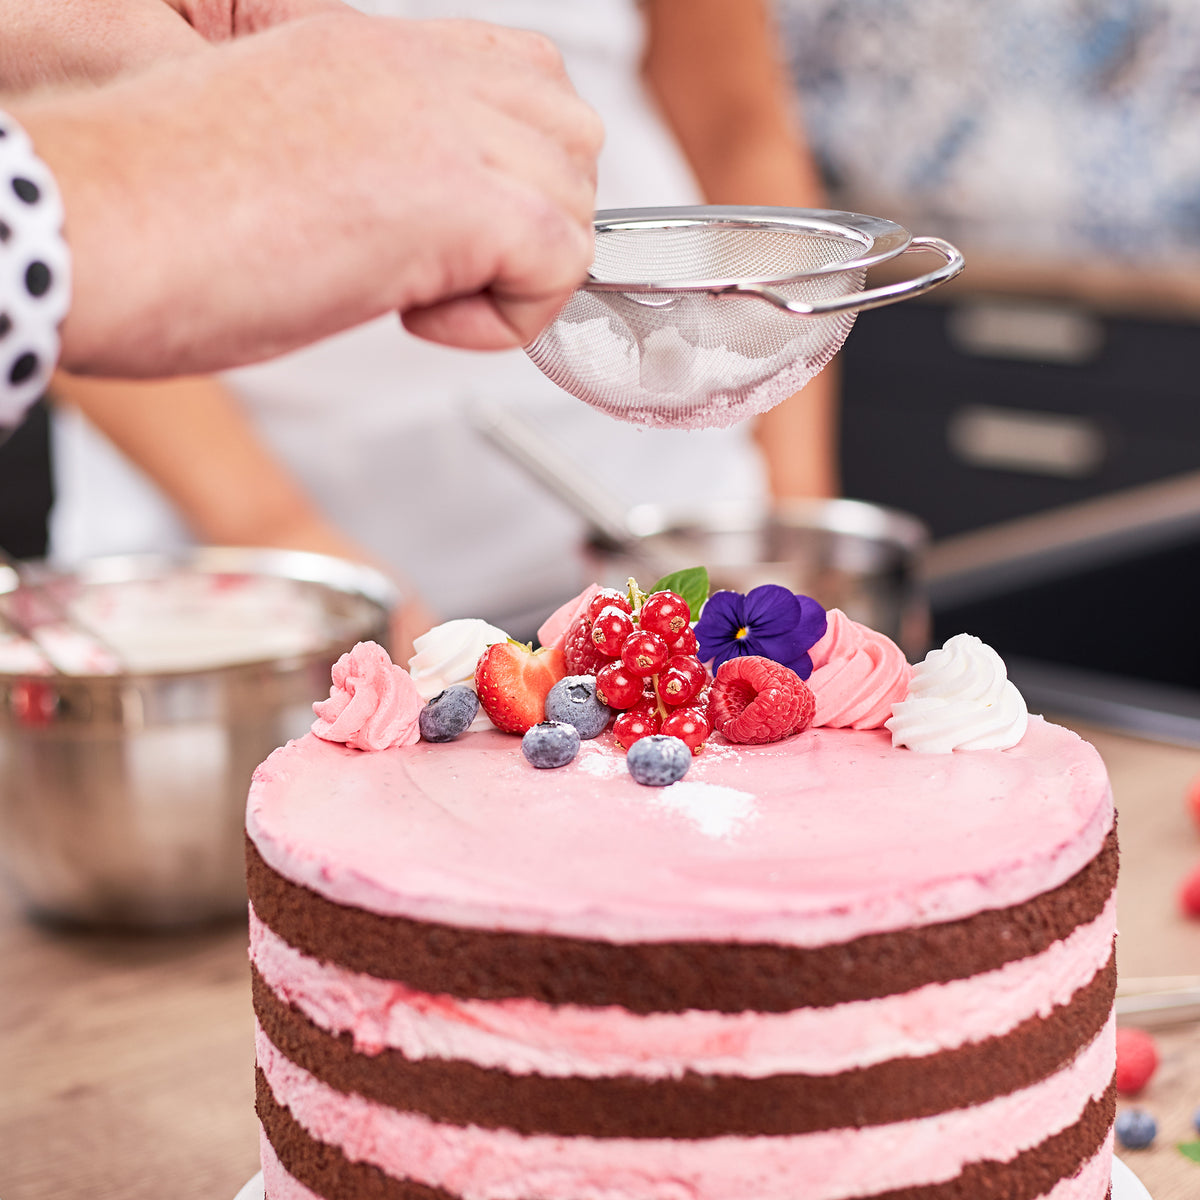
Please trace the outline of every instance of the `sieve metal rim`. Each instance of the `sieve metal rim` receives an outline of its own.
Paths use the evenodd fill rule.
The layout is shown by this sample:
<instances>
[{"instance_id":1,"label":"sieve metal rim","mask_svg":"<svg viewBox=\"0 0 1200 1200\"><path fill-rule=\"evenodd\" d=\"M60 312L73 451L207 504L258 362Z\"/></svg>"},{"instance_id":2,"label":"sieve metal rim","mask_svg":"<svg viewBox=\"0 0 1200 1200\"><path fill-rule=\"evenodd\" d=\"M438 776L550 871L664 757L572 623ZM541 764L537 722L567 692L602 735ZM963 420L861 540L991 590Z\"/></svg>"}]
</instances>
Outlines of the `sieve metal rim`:
<instances>
[{"instance_id":1,"label":"sieve metal rim","mask_svg":"<svg viewBox=\"0 0 1200 1200\"><path fill-rule=\"evenodd\" d=\"M673 280L669 279L618 281L597 279L591 272L581 286L583 290L633 293L644 292L708 292L766 285L780 285L873 267L896 257L911 247L915 237L901 225L883 218L839 210L744 206L671 206L665 207L599 210L593 219L596 236L613 231L682 229L700 226L733 230L800 232L835 237L859 243L864 252L852 258L786 274L746 275L698 280Z\"/></svg>"}]
</instances>

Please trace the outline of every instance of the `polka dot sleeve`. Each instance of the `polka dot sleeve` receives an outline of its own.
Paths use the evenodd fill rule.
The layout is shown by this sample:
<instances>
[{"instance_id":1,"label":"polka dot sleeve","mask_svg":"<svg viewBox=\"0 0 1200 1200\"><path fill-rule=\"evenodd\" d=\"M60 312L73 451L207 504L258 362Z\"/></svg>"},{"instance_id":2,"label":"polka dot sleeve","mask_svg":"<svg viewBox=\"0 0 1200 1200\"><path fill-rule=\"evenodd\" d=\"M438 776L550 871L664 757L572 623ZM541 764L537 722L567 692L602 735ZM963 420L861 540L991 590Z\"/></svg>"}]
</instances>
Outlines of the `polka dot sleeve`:
<instances>
[{"instance_id":1,"label":"polka dot sleeve","mask_svg":"<svg viewBox=\"0 0 1200 1200\"><path fill-rule=\"evenodd\" d=\"M70 298L70 255L62 235L63 209L57 186L48 168L37 156L27 135L13 119L0 111L0 433L20 420L24 410L44 393L59 354L58 327L66 314Z\"/></svg>"}]
</instances>

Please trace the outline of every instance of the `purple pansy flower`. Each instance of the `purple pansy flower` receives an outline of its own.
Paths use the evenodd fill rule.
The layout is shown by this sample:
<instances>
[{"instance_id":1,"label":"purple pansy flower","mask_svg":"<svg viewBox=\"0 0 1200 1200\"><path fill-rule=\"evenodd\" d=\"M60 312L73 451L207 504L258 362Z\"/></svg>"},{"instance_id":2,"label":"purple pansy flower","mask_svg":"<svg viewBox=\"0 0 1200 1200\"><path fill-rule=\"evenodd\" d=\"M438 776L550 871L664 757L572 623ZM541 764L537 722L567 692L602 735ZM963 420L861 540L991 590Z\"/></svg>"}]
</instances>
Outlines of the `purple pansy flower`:
<instances>
[{"instance_id":1,"label":"purple pansy flower","mask_svg":"<svg viewBox=\"0 0 1200 1200\"><path fill-rule=\"evenodd\" d=\"M726 590L714 592L705 604L694 630L700 646L698 656L703 662L711 659L713 674L725 661L738 656L757 655L776 661L792 669L803 679L810 677L813 667L808 651L826 632L827 620L824 608L809 597L795 594L781 585L767 584L754 588L745 594Z\"/></svg>"}]
</instances>

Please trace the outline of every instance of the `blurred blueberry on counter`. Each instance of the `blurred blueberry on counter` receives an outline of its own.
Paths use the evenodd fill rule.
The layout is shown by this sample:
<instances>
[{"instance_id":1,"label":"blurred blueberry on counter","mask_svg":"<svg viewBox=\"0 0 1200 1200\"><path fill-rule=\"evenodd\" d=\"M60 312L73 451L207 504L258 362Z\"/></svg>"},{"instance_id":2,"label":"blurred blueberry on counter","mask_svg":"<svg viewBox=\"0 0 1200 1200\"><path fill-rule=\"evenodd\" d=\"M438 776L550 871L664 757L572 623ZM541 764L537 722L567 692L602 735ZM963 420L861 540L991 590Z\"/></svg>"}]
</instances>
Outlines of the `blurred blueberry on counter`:
<instances>
[{"instance_id":1,"label":"blurred blueberry on counter","mask_svg":"<svg viewBox=\"0 0 1200 1200\"><path fill-rule=\"evenodd\" d=\"M1127 1149L1144 1149L1152 1144L1157 1134L1157 1123L1153 1116L1144 1110L1137 1108L1128 1108L1119 1113L1115 1122L1115 1134L1121 1146Z\"/></svg>"},{"instance_id":2,"label":"blurred blueberry on counter","mask_svg":"<svg viewBox=\"0 0 1200 1200\"><path fill-rule=\"evenodd\" d=\"M455 739L470 726L479 710L479 700L474 690L465 684L456 684L440 692L427 702L419 714L419 730L423 739L432 742L445 742Z\"/></svg>"}]
</instances>

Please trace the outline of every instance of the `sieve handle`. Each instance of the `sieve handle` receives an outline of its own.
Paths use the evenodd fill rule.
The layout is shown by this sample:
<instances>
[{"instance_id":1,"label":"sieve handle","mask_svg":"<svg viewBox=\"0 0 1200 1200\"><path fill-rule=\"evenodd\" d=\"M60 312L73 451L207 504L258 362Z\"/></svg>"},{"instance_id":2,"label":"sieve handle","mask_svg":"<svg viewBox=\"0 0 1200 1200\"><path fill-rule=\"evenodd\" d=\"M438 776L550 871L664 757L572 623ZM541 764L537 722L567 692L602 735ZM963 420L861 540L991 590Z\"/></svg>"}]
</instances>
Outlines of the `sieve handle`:
<instances>
[{"instance_id":1,"label":"sieve handle","mask_svg":"<svg viewBox=\"0 0 1200 1200\"><path fill-rule=\"evenodd\" d=\"M936 269L918 277L830 299L808 302L791 299L765 285L750 284L736 285L721 291L726 294L746 294L759 297L782 309L799 316L820 316L876 308L927 292L959 274L965 265L963 256L957 248L940 238L929 236L914 236L904 252L931 251L940 255L947 261Z\"/></svg>"}]
</instances>

